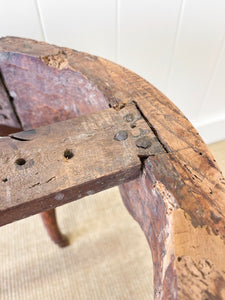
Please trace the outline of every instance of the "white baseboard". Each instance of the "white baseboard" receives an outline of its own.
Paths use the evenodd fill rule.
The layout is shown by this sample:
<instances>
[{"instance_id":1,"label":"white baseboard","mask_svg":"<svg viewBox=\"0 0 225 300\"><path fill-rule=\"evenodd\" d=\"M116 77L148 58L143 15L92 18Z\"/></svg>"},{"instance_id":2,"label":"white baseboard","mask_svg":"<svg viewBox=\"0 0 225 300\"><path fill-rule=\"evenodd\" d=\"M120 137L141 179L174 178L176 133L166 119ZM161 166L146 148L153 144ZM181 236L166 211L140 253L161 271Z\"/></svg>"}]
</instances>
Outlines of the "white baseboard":
<instances>
[{"instance_id":1,"label":"white baseboard","mask_svg":"<svg viewBox=\"0 0 225 300\"><path fill-rule=\"evenodd\" d=\"M225 115L224 118L221 119L211 120L202 124L194 125L205 142L207 144L213 143L225 139Z\"/></svg>"}]
</instances>

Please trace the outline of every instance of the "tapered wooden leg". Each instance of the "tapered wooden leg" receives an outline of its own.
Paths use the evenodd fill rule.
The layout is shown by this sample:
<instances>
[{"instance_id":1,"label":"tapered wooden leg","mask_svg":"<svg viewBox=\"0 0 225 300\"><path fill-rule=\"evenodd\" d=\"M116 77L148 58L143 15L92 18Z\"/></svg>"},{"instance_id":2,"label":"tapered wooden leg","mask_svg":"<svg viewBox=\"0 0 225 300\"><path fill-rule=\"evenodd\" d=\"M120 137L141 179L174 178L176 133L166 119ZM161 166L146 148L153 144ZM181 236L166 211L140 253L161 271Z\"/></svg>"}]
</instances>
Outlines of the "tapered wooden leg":
<instances>
[{"instance_id":1,"label":"tapered wooden leg","mask_svg":"<svg viewBox=\"0 0 225 300\"><path fill-rule=\"evenodd\" d=\"M60 247L65 247L69 245L69 241L67 237L61 233L57 223L55 209L53 209L41 213L41 216L44 224L50 237L54 243L55 243Z\"/></svg>"}]
</instances>

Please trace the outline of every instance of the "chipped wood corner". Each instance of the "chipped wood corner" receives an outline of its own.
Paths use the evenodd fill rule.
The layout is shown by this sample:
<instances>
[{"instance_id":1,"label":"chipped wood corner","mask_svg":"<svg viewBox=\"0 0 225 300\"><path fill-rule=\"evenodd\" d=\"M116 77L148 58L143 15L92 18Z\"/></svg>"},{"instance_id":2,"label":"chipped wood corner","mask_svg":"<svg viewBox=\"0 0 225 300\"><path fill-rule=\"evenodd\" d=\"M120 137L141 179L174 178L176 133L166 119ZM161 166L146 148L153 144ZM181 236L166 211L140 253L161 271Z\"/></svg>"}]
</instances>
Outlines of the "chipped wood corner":
<instances>
[{"instance_id":1,"label":"chipped wood corner","mask_svg":"<svg viewBox=\"0 0 225 300\"><path fill-rule=\"evenodd\" d=\"M39 57L41 61L42 61L48 66L53 67L57 69L61 70L65 68L70 68L70 66L66 57L66 53L65 55L64 51L59 51L58 53L54 54L47 55L45 56L41 56Z\"/></svg>"},{"instance_id":2,"label":"chipped wood corner","mask_svg":"<svg viewBox=\"0 0 225 300\"><path fill-rule=\"evenodd\" d=\"M125 68L101 58L69 49L25 39L7 37L0 40L0 68L8 93L12 98L20 122L27 130L61 121L111 108L120 113L129 107L129 102L133 101L144 123L148 126L154 140L152 152L147 154L139 154L142 168L140 172L140 160L138 177L119 186L124 204L143 230L151 248L154 268L154 299L225 299L225 244L225 181L219 167L205 144L193 126L172 102L153 86L143 79ZM139 129L134 127L128 129L134 136L140 133ZM5 115L10 114L8 107L4 106Z\"/></svg>"}]
</instances>

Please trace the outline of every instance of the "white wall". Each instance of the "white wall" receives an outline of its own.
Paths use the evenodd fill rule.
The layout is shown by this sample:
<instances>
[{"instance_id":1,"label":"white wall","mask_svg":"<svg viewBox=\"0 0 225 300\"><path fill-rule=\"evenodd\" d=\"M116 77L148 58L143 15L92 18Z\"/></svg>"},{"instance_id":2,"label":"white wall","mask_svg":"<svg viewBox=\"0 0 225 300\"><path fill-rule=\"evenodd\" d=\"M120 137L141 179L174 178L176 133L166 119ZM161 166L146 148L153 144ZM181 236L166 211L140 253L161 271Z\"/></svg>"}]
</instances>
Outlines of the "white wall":
<instances>
[{"instance_id":1,"label":"white wall","mask_svg":"<svg viewBox=\"0 0 225 300\"><path fill-rule=\"evenodd\" d=\"M0 36L11 35L32 38L96 54L117 62L129 68L144 77L156 86L170 98L185 114L196 127L207 143L225 138L225 0L219 0L84 0L0 0Z\"/></svg>"}]
</instances>

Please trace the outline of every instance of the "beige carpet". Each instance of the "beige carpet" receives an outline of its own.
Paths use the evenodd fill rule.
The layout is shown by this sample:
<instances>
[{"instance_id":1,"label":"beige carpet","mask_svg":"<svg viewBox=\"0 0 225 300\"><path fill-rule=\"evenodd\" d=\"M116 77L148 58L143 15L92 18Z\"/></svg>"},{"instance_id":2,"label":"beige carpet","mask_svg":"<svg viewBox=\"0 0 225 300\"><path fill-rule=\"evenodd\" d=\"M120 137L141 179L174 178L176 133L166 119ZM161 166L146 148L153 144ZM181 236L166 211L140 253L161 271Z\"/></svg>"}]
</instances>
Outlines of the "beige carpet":
<instances>
[{"instance_id":1,"label":"beige carpet","mask_svg":"<svg viewBox=\"0 0 225 300\"><path fill-rule=\"evenodd\" d=\"M0 228L0 299L8 300L45 299L69 299L89 299L93 300L116 299L153 299L153 279L151 255L145 238L137 223L132 219L123 205L117 187L109 190L63 206L57 209L59 222L63 232L69 235L71 246L61 250L50 241L43 227L40 217L37 215ZM225 170L225 141L210 146L222 169Z\"/></svg>"},{"instance_id":2,"label":"beige carpet","mask_svg":"<svg viewBox=\"0 0 225 300\"><path fill-rule=\"evenodd\" d=\"M152 265L150 252L144 236L138 225L131 217L123 205L117 187L106 191L63 206L57 209L59 222L63 232L69 235L71 246L61 249L54 245L49 239L44 229L39 215L28 218L0 228L0 299L8 300L15 299L123 299L151 299L152 291Z\"/></svg>"}]
</instances>

